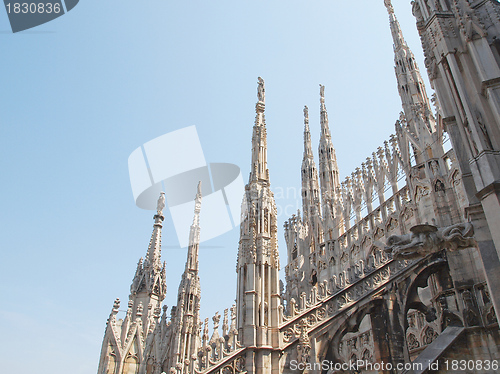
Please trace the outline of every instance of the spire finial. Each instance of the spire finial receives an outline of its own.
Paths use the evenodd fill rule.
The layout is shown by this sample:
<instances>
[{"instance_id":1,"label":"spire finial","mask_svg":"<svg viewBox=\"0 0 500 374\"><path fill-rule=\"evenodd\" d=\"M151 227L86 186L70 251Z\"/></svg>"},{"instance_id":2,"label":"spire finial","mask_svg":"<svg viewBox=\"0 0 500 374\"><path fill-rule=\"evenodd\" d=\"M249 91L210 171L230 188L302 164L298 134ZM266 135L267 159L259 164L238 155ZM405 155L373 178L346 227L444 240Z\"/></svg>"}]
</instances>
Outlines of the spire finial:
<instances>
[{"instance_id":1,"label":"spire finial","mask_svg":"<svg viewBox=\"0 0 500 374\"><path fill-rule=\"evenodd\" d=\"M197 193L195 199L195 205L193 223L194 227L199 225L199 216L201 209L201 203L202 199L201 186L202 182L200 180L197 187Z\"/></svg>"},{"instance_id":2,"label":"spire finial","mask_svg":"<svg viewBox=\"0 0 500 374\"><path fill-rule=\"evenodd\" d=\"M309 116L308 107L304 105L303 113L304 111L304 159L307 159L312 158L312 154L311 137L309 126Z\"/></svg>"},{"instance_id":3,"label":"spire finial","mask_svg":"<svg viewBox=\"0 0 500 374\"><path fill-rule=\"evenodd\" d=\"M200 180L197 187L197 197L198 195L201 196L201 187L202 183L201 180Z\"/></svg>"},{"instance_id":4,"label":"spire finial","mask_svg":"<svg viewBox=\"0 0 500 374\"><path fill-rule=\"evenodd\" d=\"M267 166L267 136L265 122L265 91L264 80L260 77L258 77L258 101L256 104L256 115L252 140L252 160L250 177L250 181L264 180L269 181Z\"/></svg>"},{"instance_id":5,"label":"spire finial","mask_svg":"<svg viewBox=\"0 0 500 374\"><path fill-rule=\"evenodd\" d=\"M389 13L390 14L394 13L394 10L391 0L384 0L384 3Z\"/></svg>"},{"instance_id":6,"label":"spire finial","mask_svg":"<svg viewBox=\"0 0 500 374\"><path fill-rule=\"evenodd\" d=\"M330 137L330 131L328 125L328 116L326 107L325 102L325 86L320 84L320 121L322 132L322 137L325 136Z\"/></svg>"}]
</instances>

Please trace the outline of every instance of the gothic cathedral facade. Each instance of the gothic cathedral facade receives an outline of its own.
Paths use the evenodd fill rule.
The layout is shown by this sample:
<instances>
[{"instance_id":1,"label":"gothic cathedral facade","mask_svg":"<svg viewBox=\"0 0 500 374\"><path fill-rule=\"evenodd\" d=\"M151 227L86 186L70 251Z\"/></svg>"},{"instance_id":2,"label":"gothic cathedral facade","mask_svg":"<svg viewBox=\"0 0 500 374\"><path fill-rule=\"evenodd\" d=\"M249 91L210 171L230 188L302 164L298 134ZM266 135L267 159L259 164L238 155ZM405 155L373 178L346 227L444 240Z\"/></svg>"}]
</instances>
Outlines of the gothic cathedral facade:
<instances>
[{"instance_id":1,"label":"gothic cathedral facade","mask_svg":"<svg viewBox=\"0 0 500 374\"><path fill-rule=\"evenodd\" d=\"M186 265L178 291L177 305L170 310L170 319L162 303L166 290L165 264L161 262L161 236L164 200L160 198L147 254L139 262L132 282L126 317L117 319L120 303L117 298L106 325L97 374L192 374L385 373L409 373L440 372L469 373L498 372L500 363L500 331L497 317L500 312L500 3L496 0L413 0L412 5L425 56L425 65L434 94L432 107L417 63L403 35L390 0L385 1L394 43L395 71L403 109L395 126L395 133L347 178L341 180L330 132L324 86L320 86L320 140L316 167L310 133L308 108L304 107L304 146L302 168L302 210L284 222L287 253L284 283L279 278L280 264L277 233L277 211L267 166L267 137L264 81L259 77L255 124L253 128L251 172L243 199L237 265L236 304L212 318L213 328L199 316L201 292L198 270L198 258L200 231L199 218L202 207L201 187L196 195ZM453 146L446 152L443 145L446 132Z\"/></svg>"}]
</instances>

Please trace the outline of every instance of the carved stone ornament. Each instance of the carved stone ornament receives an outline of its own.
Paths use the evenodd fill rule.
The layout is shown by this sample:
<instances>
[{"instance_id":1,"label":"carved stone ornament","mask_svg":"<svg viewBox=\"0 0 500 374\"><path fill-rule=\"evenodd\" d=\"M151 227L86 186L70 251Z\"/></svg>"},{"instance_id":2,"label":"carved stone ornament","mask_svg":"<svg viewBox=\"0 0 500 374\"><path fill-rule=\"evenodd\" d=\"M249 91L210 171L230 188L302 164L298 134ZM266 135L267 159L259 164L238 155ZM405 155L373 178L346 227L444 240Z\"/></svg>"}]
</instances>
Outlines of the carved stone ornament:
<instances>
[{"instance_id":1,"label":"carved stone ornament","mask_svg":"<svg viewBox=\"0 0 500 374\"><path fill-rule=\"evenodd\" d=\"M309 351L310 353L311 347L310 340L308 334L308 325L306 320L304 319L301 324L300 328L301 332L299 339L299 343L297 346L297 361L304 364L309 362L310 358Z\"/></svg>"},{"instance_id":2,"label":"carved stone ornament","mask_svg":"<svg viewBox=\"0 0 500 374\"><path fill-rule=\"evenodd\" d=\"M405 259L412 259L425 257L429 254L441 251L443 249L456 250L475 246L475 241L473 238L474 231L471 223L462 223L439 229L435 226L427 224L423 224L414 226L410 229L411 234L401 235L394 235L388 238L385 251L392 254L394 258Z\"/></svg>"}]
</instances>

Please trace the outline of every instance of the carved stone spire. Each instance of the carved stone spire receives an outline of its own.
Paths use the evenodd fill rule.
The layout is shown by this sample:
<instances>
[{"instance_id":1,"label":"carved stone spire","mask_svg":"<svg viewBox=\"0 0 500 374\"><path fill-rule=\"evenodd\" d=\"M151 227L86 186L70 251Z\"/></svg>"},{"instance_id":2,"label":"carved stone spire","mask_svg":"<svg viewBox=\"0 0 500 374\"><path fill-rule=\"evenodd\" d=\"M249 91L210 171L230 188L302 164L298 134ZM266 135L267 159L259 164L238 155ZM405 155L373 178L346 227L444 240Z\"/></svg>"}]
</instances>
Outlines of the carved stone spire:
<instances>
[{"instance_id":1,"label":"carved stone spire","mask_svg":"<svg viewBox=\"0 0 500 374\"><path fill-rule=\"evenodd\" d=\"M140 260L131 287L131 295L143 294L144 298L153 296L159 301L163 300L166 292L165 265L161 263L161 239L162 223L164 219L162 211L165 200L163 191L158 201L158 205L157 214L154 215L154 221L153 230L149 244L147 253L144 261ZM144 305L150 304L146 300L142 300ZM153 305L154 308L158 305Z\"/></svg>"},{"instance_id":2,"label":"carved stone spire","mask_svg":"<svg viewBox=\"0 0 500 374\"><path fill-rule=\"evenodd\" d=\"M304 159L307 158L313 158L312 146L311 141L311 135L309 125L309 116L308 107L304 105L304 111L303 109L304 115Z\"/></svg>"},{"instance_id":3,"label":"carved stone spire","mask_svg":"<svg viewBox=\"0 0 500 374\"><path fill-rule=\"evenodd\" d=\"M322 205L322 209L325 227L338 227L338 221L341 217L335 217L335 213L332 204L337 198L336 191L340 188L339 171L336 156L331 137L328 120L328 116L325 101L324 86L320 84L320 112L321 134L319 146L319 172L321 185ZM331 234L326 239L333 239L336 235ZM329 218L335 221L336 222L329 222ZM325 236L327 231L325 229Z\"/></svg>"},{"instance_id":4,"label":"carved stone spire","mask_svg":"<svg viewBox=\"0 0 500 374\"><path fill-rule=\"evenodd\" d=\"M178 302L172 317L172 336L178 341L171 343L173 351L171 366L176 368L180 363L183 369L182 373L194 372L194 361L188 361L198 350L201 345L201 340L197 332L199 317L201 294L201 287L199 275L199 251L200 225L199 227L202 196L201 193L201 182L199 182L195 199L195 203L193 223L191 226L188 250L185 268L179 286L177 298Z\"/></svg>"},{"instance_id":5,"label":"carved stone spire","mask_svg":"<svg viewBox=\"0 0 500 374\"><path fill-rule=\"evenodd\" d=\"M325 171L326 179L322 177L322 185L323 193L328 193L330 198L332 198L336 187L340 187L337 162L334 146L333 148L331 133L330 133L327 109L326 109L324 92L325 86L320 85L320 114L321 134L319 148L320 170L320 176L324 170Z\"/></svg>"},{"instance_id":6,"label":"carved stone spire","mask_svg":"<svg viewBox=\"0 0 500 374\"><path fill-rule=\"evenodd\" d=\"M395 50L403 46L407 46L403 36L400 25L395 15L391 0L384 0L385 5L389 14L390 24L392 34L394 43L394 48Z\"/></svg>"},{"instance_id":7,"label":"carved stone spire","mask_svg":"<svg viewBox=\"0 0 500 374\"><path fill-rule=\"evenodd\" d=\"M197 188L197 193L195 199L195 205L193 221L190 231L189 243L188 250L188 258L186 264L186 270L198 271L198 257L200 237L200 216L202 196L201 191L201 181L200 181Z\"/></svg>"},{"instance_id":8,"label":"carved stone spire","mask_svg":"<svg viewBox=\"0 0 500 374\"><path fill-rule=\"evenodd\" d=\"M311 135L309 127L309 122L308 107L304 106L304 152L302 166L302 196L304 220L310 224L315 237L315 242L320 242L322 238L320 198L319 193L319 185L318 174L312 151L311 139Z\"/></svg>"},{"instance_id":9,"label":"carved stone spire","mask_svg":"<svg viewBox=\"0 0 500 374\"><path fill-rule=\"evenodd\" d=\"M404 39L403 34L390 0L384 0L384 2L389 14L390 26L394 44L395 64L395 71L398 84L398 88L409 132L415 134L416 138L403 140L399 138L399 142L416 140L413 145L417 148L417 163L423 162L423 158L426 154L424 150L437 142L434 135L436 128L436 122L432 114L431 106L426 91L425 85L414 56L411 50ZM437 148L434 153L438 154L441 151Z\"/></svg>"},{"instance_id":10,"label":"carved stone spire","mask_svg":"<svg viewBox=\"0 0 500 374\"><path fill-rule=\"evenodd\" d=\"M143 313L143 309L154 311L158 308L165 297L166 293L166 264L161 262L161 239L162 223L164 219L162 211L165 205L165 199L163 191L158 200L157 211L153 218L154 218L153 230L145 259L140 259L131 285L129 299L132 312L130 320L140 319L142 322L143 330L147 332L153 319L147 313Z\"/></svg>"},{"instance_id":11,"label":"carved stone spire","mask_svg":"<svg viewBox=\"0 0 500 374\"><path fill-rule=\"evenodd\" d=\"M321 133L321 137L328 138L332 139L331 138L331 136L328 121L328 116L326 107L325 102L325 86L324 86L320 84L320 115Z\"/></svg>"},{"instance_id":12,"label":"carved stone spire","mask_svg":"<svg viewBox=\"0 0 500 374\"><path fill-rule=\"evenodd\" d=\"M252 163L253 169L250 175L250 180L246 187L242 207L242 223L240 227L240 237L238 253L238 261L236 270L238 274L237 313L237 334L243 345L255 347L256 351L262 347L275 347L277 342L274 335L279 323L279 307L280 303L279 280L279 256L277 234L277 209L273 193L270 188L269 175L267 168L267 150L266 131L264 119L264 81L259 78L258 102L256 106L257 115L254 127L252 142ZM256 354L255 362L247 362L245 368L250 372L256 372L256 367L278 367L280 357L273 355Z\"/></svg>"},{"instance_id":13,"label":"carved stone spire","mask_svg":"<svg viewBox=\"0 0 500 374\"><path fill-rule=\"evenodd\" d=\"M153 227L153 231L146 256L145 263L151 266L161 267L161 235L162 223L164 219L163 210L165 206L165 193L161 192L157 205L157 214L153 217L155 221Z\"/></svg>"},{"instance_id":14,"label":"carved stone spire","mask_svg":"<svg viewBox=\"0 0 500 374\"><path fill-rule=\"evenodd\" d=\"M250 182L262 180L263 181L269 181L269 173L267 167L267 135L264 111L265 113L265 90L264 81L260 76L258 79L258 101L256 105L256 116L253 130L252 145L252 161L250 177Z\"/></svg>"}]
</instances>

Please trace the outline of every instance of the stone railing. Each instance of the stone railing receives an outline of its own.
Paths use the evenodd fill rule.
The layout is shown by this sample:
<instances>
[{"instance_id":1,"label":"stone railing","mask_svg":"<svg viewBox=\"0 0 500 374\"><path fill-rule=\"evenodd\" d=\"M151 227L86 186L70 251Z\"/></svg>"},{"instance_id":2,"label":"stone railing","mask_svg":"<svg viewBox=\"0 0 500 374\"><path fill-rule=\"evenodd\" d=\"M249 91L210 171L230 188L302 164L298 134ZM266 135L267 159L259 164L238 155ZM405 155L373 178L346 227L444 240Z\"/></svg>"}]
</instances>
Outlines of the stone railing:
<instances>
[{"instance_id":1,"label":"stone railing","mask_svg":"<svg viewBox=\"0 0 500 374\"><path fill-rule=\"evenodd\" d=\"M245 361L244 352L247 348L241 347L232 352L225 352L222 358L214 362L210 361L210 365L206 368L199 370L195 368L195 374L209 374L207 373L215 374L238 373L246 373L245 368Z\"/></svg>"},{"instance_id":2,"label":"stone railing","mask_svg":"<svg viewBox=\"0 0 500 374\"><path fill-rule=\"evenodd\" d=\"M340 249L345 249L350 247L353 243L358 241L368 234L373 233L375 241L383 237L390 227L392 219L399 219L399 217L410 201L408 194L408 187L405 186L396 192L388 199L383 202L380 206L373 210L337 239ZM331 240L326 243L326 249L332 249L335 241Z\"/></svg>"},{"instance_id":3,"label":"stone railing","mask_svg":"<svg viewBox=\"0 0 500 374\"><path fill-rule=\"evenodd\" d=\"M280 331L283 335L284 349L298 341L299 337L305 326L309 332L317 328L368 296L373 294L416 263L418 261L396 260L392 260L388 258L386 262L376 270L336 292L332 292L325 287L326 293L318 292L314 286L308 301L303 309L299 309L294 305L290 308L291 312L289 316L283 316L283 322L280 327Z\"/></svg>"},{"instance_id":4,"label":"stone railing","mask_svg":"<svg viewBox=\"0 0 500 374\"><path fill-rule=\"evenodd\" d=\"M357 266L351 271L347 269L338 274L333 276L329 279L319 283L317 287L312 287L308 296L304 291L300 296L299 302L291 298L288 308L288 316L283 315L282 321L287 321L311 307L317 305L317 303L322 302L332 295L349 287L358 281L364 278L371 273L385 266L385 264L391 260L390 256L383 251L378 251L373 254L372 261L369 261L365 267L362 261L358 268Z\"/></svg>"},{"instance_id":5,"label":"stone railing","mask_svg":"<svg viewBox=\"0 0 500 374\"><path fill-rule=\"evenodd\" d=\"M397 141L396 135L391 135L390 140L384 142L384 147L379 147L376 152L373 152L371 158L367 158L366 161L341 183L341 187L337 189L333 198L332 205L332 210L337 215L342 214L343 222L337 224L342 224L347 231L351 228L351 220L355 225L362 221L363 215L362 213L365 208L368 215L373 211L373 203L375 196L378 197L379 205L385 204L385 190L392 189L392 194L396 194L398 190L398 179L405 173L401 167L402 163Z\"/></svg>"},{"instance_id":6,"label":"stone railing","mask_svg":"<svg viewBox=\"0 0 500 374\"><path fill-rule=\"evenodd\" d=\"M212 336L209 338L208 318L205 319L205 325L203 333L201 337L202 345L199 349L196 365L196 373L209 373L216 372L216 368L234 359L243 348L239 343L237 339L238 333L236 327L236 306L234 305L230 308L231 312L231 325L229 325L228 316L229 309L225 309L222 327L222 337L219 333L220 314L217 312L212 319L214 324ZM236 373L239 371L231 371Z\"/></svg>"}]
</instances>

